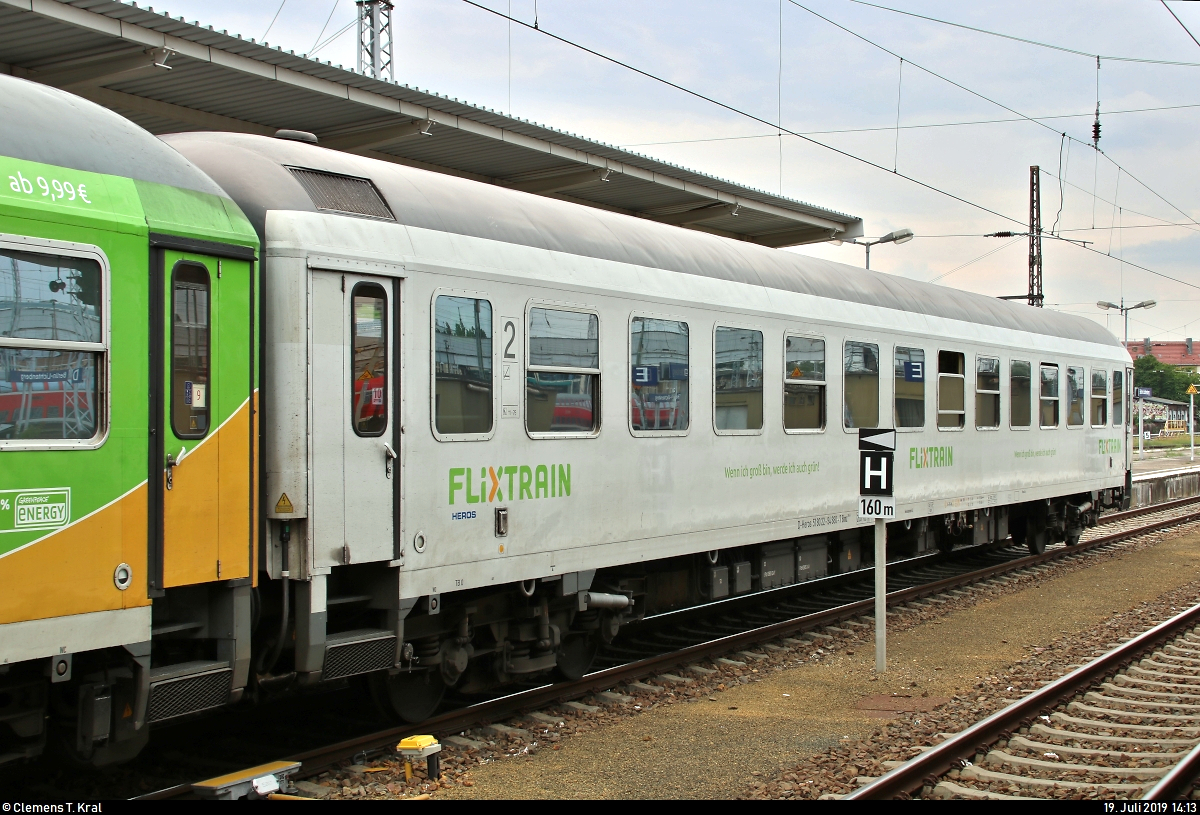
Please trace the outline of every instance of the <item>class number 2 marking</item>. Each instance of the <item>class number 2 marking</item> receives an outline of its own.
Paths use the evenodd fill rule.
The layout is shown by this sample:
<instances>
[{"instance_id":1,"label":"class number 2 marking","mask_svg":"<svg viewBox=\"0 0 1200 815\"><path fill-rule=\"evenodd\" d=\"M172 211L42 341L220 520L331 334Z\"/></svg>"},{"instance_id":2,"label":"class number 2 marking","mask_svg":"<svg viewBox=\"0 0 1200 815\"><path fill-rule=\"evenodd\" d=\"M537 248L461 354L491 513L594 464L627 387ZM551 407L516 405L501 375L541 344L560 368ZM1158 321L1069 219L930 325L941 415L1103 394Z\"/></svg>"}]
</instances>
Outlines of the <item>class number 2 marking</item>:
<instances>
[{"instance_id":1,"label":"class number 2 marking","mask_svg":"<svg viewBox=\"0 0 1200 815\"><path fill-rule=\"evenodd\" d=\"M504 323L502 331L509 336L504 347L503 359L507 360L516 360L516 355L512 350L512 346L515 340L516 330L514 321L509 320Z\"/></svg>"}]
</instances>

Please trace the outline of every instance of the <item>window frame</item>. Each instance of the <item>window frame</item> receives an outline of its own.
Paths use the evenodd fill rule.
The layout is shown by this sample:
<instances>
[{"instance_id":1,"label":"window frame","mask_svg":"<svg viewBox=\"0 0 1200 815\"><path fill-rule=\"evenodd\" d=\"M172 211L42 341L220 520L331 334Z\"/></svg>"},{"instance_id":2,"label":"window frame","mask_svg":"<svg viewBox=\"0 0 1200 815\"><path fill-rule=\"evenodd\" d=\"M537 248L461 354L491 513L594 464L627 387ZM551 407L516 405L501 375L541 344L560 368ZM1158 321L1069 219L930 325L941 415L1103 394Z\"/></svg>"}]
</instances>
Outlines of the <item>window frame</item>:
<instances>
[{"instance_id":1,"label":"window frame","mask_svg":"<svg viewBox=\"0 0 1200 815\"><path fill-rule=\"evenodd\" d=\"M393 420L392 392L395 388L392 381L393 371L393 358L392 331L389 325L394 308L389 291L379 281L359 280L352 285L350 296L349 344L350 362L350 371L353 372L357 323L354 308L355 299L361 289L377 290L382 297L384 305L381 333L387 371L384 389L384 426L377 432L361 432L355 425L352 408L350 419L350 426L353 433L360 438L380 438L388 432ZM357 380L352 377L351 384Z\"/></svg>"},{"instance_id":2,"label":"window frame","mask_svg":"<svg viewBox=\"0 0 1200 815\"><path fill-rule=\"evenodd\" d=\"M881 423L885 417L885 412L882 407L885 395L882 358L885 348L894 347L877 338L865 339L846 335L842 340L839 358L838 372L842 383L841 396L841 425L844 433L857 435L860 429L875 429L887 427ZM877 370L877 420L874 428L847 427L845 423L846 397L846 385L845 356L847 343L856 343L876 346L877 364L881 370ZM890 377L894 377L894 351L889 357L893 362L888 367ZM828 378L828 358L826 361ZM825 420L828 422L828 413Z\"/></svg>"},{"instance_id":3,"label":"window frame","mask_svg":"<svg viewBox=\"0 0 1200 815\"><path fill-rule=\"evenodd\" d=\"M108 257L100 247L95 245L29 237L0 232L0 248L19 252L76 257L93 260L99 264L101 273L101 341L96 343L55 340L43 340L6 337L0 338L0 347L31 350L59 350L94 353L99 356L96 374L96 433L89 439L0 440L0 450L20 451L45 450L84 450L97 449L104 445L109 437L111 422L111 330L112 314L111 267Z\"/></svg>"},{"instance_id":4,"label":"window frame","mask_svg":"<svg viewBox=\"0 0 1200 815\"><path fill-rule=\"evenodd\" d=\"M522 375L529 372L540 372L596 375L594 406L593 429L585 432L559 432L529 431L529 415L526 389L527 385L523 382L521 394L522 424L529 439L566 439L595 438L599 436L602 428L603 358L600 337L602 320L598 308L585 305L535 298L527 301L523 316L525 341ZM583 368L534 365L530 363L531 351L531 314L534 309L569 312L593 315L597 318L597 368Z\"/></svg>"},{"instance_id":5,"label":"window frame","mask_svg":"<svg viewBox=\"0 0 1200 815\"><path fill-rule=\"evenodd\" d=\"M485 441L494 437L500 418L499 406L500 392L497 376L500 367L497 363L498 344L495 337L495 328L497 320L497 309L495 301L489 294L479 291L439 287L434 290L429 301L430 308L428 324L430 341L429 370L429 414L431 431L436 441L449 443L462 442ZM436 333L436 299L441 296L461 297L487 301L492 309L492 353L492 421L490 430L485 433L441 433L437 427L436 400L437 362Z\"/></svg>"},{"instance_id":6,"label":"window frame","mask_svg":"<svg viewBox=\"0 0 1200 815\"><path fill-rule=\"evenodd\" d=\"M829 342L825 336L818 333L784 329L781 348L782 355L780 360L786 367L787 355L787 342L790 337L795 337L813 340L820 340L824 346L824 356L825 376L824 380L796 379L786 376L782 377L779 395L781 411L780 422L785 434L792 435L824 434L828 428L829 402L829 362L828 358ZM786 410L784 402L787 384L814 385L824 388L821 412L823 422L820 428L786 428ZM766 369L764 363L764 376Z\"/></svg>"},{"instance_id":7,"label":"window frame","mask_svg":"<svg viewBox=\"0 0 1200 815\"><path fill-rule=\"evenodd\" d=\"M1037 368L1039 374L1038 381L1038 408L1037 415L1039 419L1038 430L1057 430L1062 424L1063 419L1061 406L1062 372L1063 365L1056 363L1039 361ZM1058 387L1058 395L1051 397L1043 397L1042 392L1042 381L1041 372L1044 367L1050 367L1055 369L1057 373L1056 380ZM1041 408L1043 400L1058 402L1056 421L1055 425L1042 425L1042 418Z\"/></svg>"},{"instance_id":8,"label":"window frame","mask_svg":"<svg viewBox=\"0 0 1200 815\"><path fill-rule=\"evenodd\" d=\"M636 310L629 313L625 333L626 354L624 366L626 370L627 394L624 410L628 430L634 438L656 438L685 437L690 435L693 425L692 396L691 359L694 355L692 341L693 335L691 322L686 317L653 312ZM689 373L687 393L687 413L689 420L687 428L683 430L638 430L633 427L632 418L632 408L634 395L632 377L632 366L634 354L632 332L632 324L635 319L650 320L660 320L681 323L688 327L688 367Z\"/></svg>"},{"instance_id":9,"label":"window frame","mask_svg":"<svg viewBox=\"0 0 1200 815\"><path fill-rule=\"evenodd\" d=\"M765 353L766 333L763 328L758 326L721 324L717 322L713 326L711 337L712 357L712 388L712 425L715 434L721 436L750 436L761 435L765 432L766 422L766 374L767 358ZM738 331L750 331L757 332L763 340L760 350L762 365L762 381L761 385L762 403L762 422L758 429L718 429L716 420L717 402L716 374L717 370L716 349L716 339L717 333L720 329Z\"/></svg>"},{"instance_id":10,"label":"window frame","mask_svg":"<svg viewBox=\"0 0 1200 815\"><path fill-rule=\"evenodd\" d=\"M1067 408L1064 424L1067 429L1073 428L1078 429L1085 428L1090 425L1090 380L1088 376L1089 368L1085 365L1067 363L1064 367L1067 375L1066 380L1069 391L1066 398ZM1081 372L1081 382L1082 390L1080 412L1082 422L1076 424L1071 424L1071 404L1073 395L1070 391L1071 373L1072 369ZM1060 377L1060 400L1061 398L1062 381ZM1060 418L1061 416L1061 402L1060 404Z\"/></svg>"},{"instance_id":11,"label":"window frame","mask_svg":"<svg viewBox=\"0 0 1200 815\"><path fill-rule=\"evenodd\" d=\"M1125 380L1125 369L1123 365L1119 368L1110 370L1110 427L1125 427L1124 405L1125 394L1128 384ZM1116 379L1119 375L1122 379L1122 391L1119 400L1116 391Z\"/></svg>"},{"instance_id":12,"label":"window frame","mask_svg":"<svg viewBox=\"0 0 1200 815\"><path fill-rule=\"evenodd\" d=\"M929 355L924 347L906 345L902 346L897 343L892 346L892 410L893 425L896 432L912 433L925 431L928 424L928 405L927 392ZM902 349L906 351L920 351L924 354L922 380L922 424L918 426L902 426L898 423L897 406L897 389L895 375L895 368L896 354Z\"/></svg>"},{"instance_id":13,"label":"window frame","mask_svg":"<svg viewBox=\"0 0 1200 815\"><path fill-rule=\"evenodd\" d=\"M976 430L989 432L1000 431L1002 424L1003 400L1002 390L1003 378L1003 359L998 355L992 355L985 353L977 353L975 357L975 393L976 397L974 423ZM993 391L979 390L979 362L983 359L994 360L997 365L997 389ZM979 414L978 399L979 395L995 396L997 408L996 415L996 424L992 426L980 426L979 421Z\"/></svg>"},{"instance_id":14,"label":"window frame","mask_svg":"<svg viewBox=\"0 0 1200 815\"><path fill-rule=\"evenodd\" d=\"M966 417L968 401L965 386L966 352L948 349L943 349L939 347L937 351L937 393L936 402L938 419L935 423L936 429L940 432L965 432L967 425ZM952 410L943 410L941 405L942 389L941 385L943 377L961 379L963 383L963 407L962 411ZM962 358L963 374L942 374L940 364L940 358L942 353L956 354ZM949 415L961 415L961 424L956 427L943 427L940 423L940 418L942 414Z\"/></svg>"},{"instance_id":15,"label":"window frame","mask_svg":"<svg viewBox=\"0 0 1200 815\"><path fill-rule=\"evenodd\" d=\"M213 398L215 371L213 352L213 336L215 329L213 310L214 288L214 277L207 265L201 262L184 258L174 263L164 282L168 295L167 311L171 321L164 358L167 363L166 418L171 431L178 439L198 442L206 439L213 430ZM206 316L208 375L205 413L206 425L204 431L198 433L182 432L175 424L175 355L177 327L173 318L177 273L184 268L201 269L207 279L207 312Z\"/></svg>"},{"instance_id":16,"label":"window frame","mask_svg":"<svg viewBox=\"0 0 1200 815\"><path fill-rule=\"evenodd\" d=\"M1087 387L1088 426L1096 429L1109 427L1109 411L1111 407L1111 370L1103 367L1093 367L1087 369L1088 374ZM1093 401L1097 398L1094 394L1094 385L1093 378L1098 371L1105 375L1105 392L1103 397L1105 405L1105 421L1100 424L1091 424Z\"/></svg>"},{"instance_id":17,"label":"window frame","mask_svg":"<svg viewBox=\"0 0 1200 815\"><path fill-rule=\"evenodd\" d=\"M1032 430L1034 426L1032 420L1035 415L1041 415L1035 410L1037 397L1033 397L1033 372L1037 368L1031 360L1023 359L1015 359L1008 357L1007 362L1009 374L1008 378L1009 400L1009 429L1023 432ZM1029 378L1030 422L1026 425L1018 425L1013 423L1013 407L1015 403L1012 387L1013 378L1012 367L1014 363L1023 363L1029 366ZM1002 359L1002 364L1006 361Z\"/></svg>"}]
</instances>

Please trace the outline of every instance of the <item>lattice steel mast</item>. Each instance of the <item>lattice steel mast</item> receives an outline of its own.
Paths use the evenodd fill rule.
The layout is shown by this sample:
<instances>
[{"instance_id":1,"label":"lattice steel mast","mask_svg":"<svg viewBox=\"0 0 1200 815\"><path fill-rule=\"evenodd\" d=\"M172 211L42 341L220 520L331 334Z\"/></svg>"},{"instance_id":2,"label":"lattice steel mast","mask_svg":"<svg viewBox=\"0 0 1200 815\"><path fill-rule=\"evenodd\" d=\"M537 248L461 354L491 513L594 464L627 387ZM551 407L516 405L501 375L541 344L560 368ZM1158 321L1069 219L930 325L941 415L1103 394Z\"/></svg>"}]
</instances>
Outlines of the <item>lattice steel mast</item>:
<instances>
[{"instance_id":1,"label":"lattice steel mast","mask_svg":"<svg viewBox=\"0 0 1200 815\"><path fill-rule=\"evenodd\" d=\"M357 65L358 71L378 79L386 79L394 83L393 39L392 18L393 4L387 0L357 0L358 14L358 31L359 41Z\"/></svg>"},{"instance_id":2,"label":"lattice steel mast","mask_svg":"<svg viewBox=\"0 0 1200 815\"><path fill-rule=\"evenodd\" d=\"M1028 305L1042 308L1043 302L1042 255L1040 194L1040 166L1030 166L1030 205L1029 228L1029 264Z\"/></svg>"}]
</instances>

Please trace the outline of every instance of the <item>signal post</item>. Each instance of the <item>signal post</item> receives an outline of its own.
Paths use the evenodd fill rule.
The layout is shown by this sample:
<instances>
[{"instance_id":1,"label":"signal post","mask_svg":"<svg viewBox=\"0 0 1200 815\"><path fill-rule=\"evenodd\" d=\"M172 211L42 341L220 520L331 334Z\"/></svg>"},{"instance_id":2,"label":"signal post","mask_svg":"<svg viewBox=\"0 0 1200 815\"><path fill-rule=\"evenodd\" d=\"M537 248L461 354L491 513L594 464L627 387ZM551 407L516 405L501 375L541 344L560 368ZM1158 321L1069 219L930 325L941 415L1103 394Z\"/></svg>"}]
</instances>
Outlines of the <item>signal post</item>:
<instances>
[{"instance_id":1,"label":"signal post","mask_svg":"<svg viewBox=\"0 0 1200 815\"><path fill-rule=\"evenodd\" d=\"M895 518L895 503L893 487L895 439L895 429L860 429L859 434L859 496L858 513L860 519L875 518L875 564L874 569L875 591L876 672L883 673L886 669L886 522Z\"/></svg>"}]
</instances>

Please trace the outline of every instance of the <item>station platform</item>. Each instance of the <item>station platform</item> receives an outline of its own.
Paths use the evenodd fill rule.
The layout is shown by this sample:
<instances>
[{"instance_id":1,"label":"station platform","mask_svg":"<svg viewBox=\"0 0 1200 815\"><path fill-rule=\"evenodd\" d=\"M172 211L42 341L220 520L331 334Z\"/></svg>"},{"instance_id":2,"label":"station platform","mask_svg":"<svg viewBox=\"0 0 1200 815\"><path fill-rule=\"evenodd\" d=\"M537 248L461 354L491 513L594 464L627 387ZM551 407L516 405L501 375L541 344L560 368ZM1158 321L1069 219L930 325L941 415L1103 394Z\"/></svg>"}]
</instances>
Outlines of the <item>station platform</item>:
<instances>
[{"instance_id":1,"label":"station platform","mask_svg":"<svg viewBox=\"0 0 1200 815\"><path fill-rule=\"evenodd\" d=\"M1154 450L1145 452L1145 458L1139 459L1135 448L1132 454L1131 469L1135 476L1145 473L1193 468L1200 468L1200 445L1198 445L1197 459L1194 461L1190 460L1190 451L1186 449L1182 451L1174 450L1170 451Z\"/></svg>"}]
</instances>

